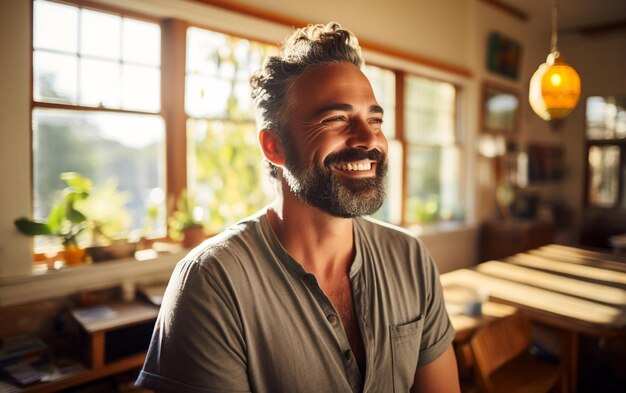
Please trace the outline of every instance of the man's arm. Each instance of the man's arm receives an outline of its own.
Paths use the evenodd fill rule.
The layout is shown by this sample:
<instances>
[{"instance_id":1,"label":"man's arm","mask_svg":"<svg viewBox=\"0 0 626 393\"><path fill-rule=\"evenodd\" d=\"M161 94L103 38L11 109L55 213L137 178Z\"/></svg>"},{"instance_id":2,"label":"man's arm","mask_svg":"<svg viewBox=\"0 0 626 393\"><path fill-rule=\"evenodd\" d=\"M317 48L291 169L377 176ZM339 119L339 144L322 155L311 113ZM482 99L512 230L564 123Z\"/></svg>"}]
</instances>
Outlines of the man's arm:
<instances>
[{"instance_id":1,"label":"man's arm","mask_svg":"<svg viewBox=\"0 0 626 393\"><path fill-rule=\"evenodd\" d=\"M410 392L413 393L460 393L460 387L458 377L457 365L455 356L452 345L449 345L442 355L435 360L423 366L418 367L415 374L414 384Z\"/></svg>"},{"instance_id":2,"label":"man's arm","mask_svg":"<svg viewBox=\"0 0 626 393\"><path fill-rule=\"evenodd\" d=\"M244 340L235 308L235 300L229 296L224 284L215 272L219 269L210 268L219 264L208 257L204 263L190 258L178 263L173 273L164 296L144 365L136 383L139 386L160 392L198 392L209 393L250 392L247 374L247 363Z\"/></svg>"}]
</instances>

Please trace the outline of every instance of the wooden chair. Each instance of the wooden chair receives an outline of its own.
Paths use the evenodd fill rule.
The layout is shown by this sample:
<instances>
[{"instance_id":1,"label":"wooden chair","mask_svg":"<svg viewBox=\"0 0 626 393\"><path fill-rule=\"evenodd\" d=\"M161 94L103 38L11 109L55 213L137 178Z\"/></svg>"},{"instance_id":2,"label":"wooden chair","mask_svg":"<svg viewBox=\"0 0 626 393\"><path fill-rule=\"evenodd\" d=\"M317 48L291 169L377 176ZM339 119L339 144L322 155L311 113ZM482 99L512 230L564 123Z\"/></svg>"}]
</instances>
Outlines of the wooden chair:
<instances>
[{"instance_id":1,"label":"wooden chair","mask_svg":"<svg viewBox=\"0 0 626 393\"><path fill-rule=\"evenodd\" d=\"M477 381L481 389L487 393L544 393L554 389L560 378L560 366L536 358L529 353L531 342L531 326L529 320L523 313L519 312L512 315L498 320L481 328L471 339L471 346L475 359L474 369Z\"/></svg>"}]
</instances>

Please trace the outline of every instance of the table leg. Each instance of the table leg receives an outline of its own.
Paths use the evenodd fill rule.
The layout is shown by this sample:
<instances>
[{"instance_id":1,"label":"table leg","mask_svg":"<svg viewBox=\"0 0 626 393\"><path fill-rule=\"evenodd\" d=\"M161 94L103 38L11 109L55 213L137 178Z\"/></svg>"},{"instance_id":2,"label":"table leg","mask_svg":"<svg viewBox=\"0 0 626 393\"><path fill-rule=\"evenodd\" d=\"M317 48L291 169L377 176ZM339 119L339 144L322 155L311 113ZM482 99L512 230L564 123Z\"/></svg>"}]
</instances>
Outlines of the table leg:
<instances>
[{"instance_id":1,"label":"table leg","mask_svg":"<svg viewBox=\"0 0 626 393\"><path fill-rule=\"evenodd\" d=\"M562 393L576 393L577 389L578 375L578 334L575 332L567 330L562 330L561 335L561 354L562 386Z\"/></svg>"},{"instance_id":2,"label":"table leg","mask_svg":"<svg viewBox=\"0 0 626 393\"><path fill-rule=\"evenodd\" d=\"M91 368L98 369L104 367L104 362L105 332L97 332L92 334L91 339Z\"/></svg>"}]
</instances>

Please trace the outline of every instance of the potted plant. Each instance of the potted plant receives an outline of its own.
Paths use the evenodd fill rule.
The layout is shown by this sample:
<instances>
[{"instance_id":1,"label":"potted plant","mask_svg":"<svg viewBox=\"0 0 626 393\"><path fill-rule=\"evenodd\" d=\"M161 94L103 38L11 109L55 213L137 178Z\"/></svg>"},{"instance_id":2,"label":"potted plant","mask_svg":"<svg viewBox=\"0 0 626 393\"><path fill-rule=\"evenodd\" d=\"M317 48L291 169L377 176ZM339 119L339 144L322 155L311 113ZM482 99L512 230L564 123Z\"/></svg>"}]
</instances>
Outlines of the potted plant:
<instances>
[{"instance_id":1,"label":"potted plant","mask_svg":"<svg viewBox=\"0 0 626 393\"><path fill-rule=\"evenodd\" d=\"M131 197L128 191L119 191L117 179L111 176L103 183L92 188L88 198L80 202L78 208L88 217L91 235L90 244L86 249L87 253L94 263L116 259L133 257L138 246L137 235L131 232L132 218L126 207Z\"/></svg>"},{"instance_id":2,"label":"potted plant","mask_svg":"<svg viewBox=\"0 0 626 393\"><path fill-rule=\"evenodd\" d=\"M204 225L198 216L193 213L196 206L195 199L186 190L182 190L180 195L176 203L176 209L168 220L170 238L177 241L182 241L183 247L190 248L200 243L205 238Z\"/></svg>"},{"instance_id":3,"label":"potted plant","mask_svg":"<svg viewBox=\"0 0 626 393\"><path fill-rule=\"evenodd\" d=\"M75 172L65 172L59 177L68 185L63 191L62 197L53 206L45 222L34 221L25 217L18 218L14 222L16 228L21 232L27 235L36 236L40 235L47 236L55 236L60 238L63 248L63 255L67 264L76 264L82 262L85 254L85 250L79 247L77 238L79 234L89 226L88 220L84 214L76 209L76 203L86 199L89 195L92 185L90 180Z\"/></svg>"}]
</instances>

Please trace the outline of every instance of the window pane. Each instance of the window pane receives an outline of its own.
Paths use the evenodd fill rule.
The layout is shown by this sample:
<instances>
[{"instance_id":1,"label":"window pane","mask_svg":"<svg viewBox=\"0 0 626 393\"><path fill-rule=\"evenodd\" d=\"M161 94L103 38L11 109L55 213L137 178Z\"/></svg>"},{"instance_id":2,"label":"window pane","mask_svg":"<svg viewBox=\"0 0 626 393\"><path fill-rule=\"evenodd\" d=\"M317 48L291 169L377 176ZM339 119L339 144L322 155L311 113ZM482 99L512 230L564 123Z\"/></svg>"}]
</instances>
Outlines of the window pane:
<instances>
[{"instance_id":1,"label":"window pane","mask_svg":"<svg viewBox=\"0 0 626 393\"><path fill-rule=\"evenodd\" d=\"M185 105L186 111L189 116L198 118L203 117L224 117L227 110L228 98L230 93L231 87L227 81L211 77L206 77L199 75L188 74L186 79L185 100Z\"/></svg>"},{"instance_id":2,"label":"window pane","mask_svg":"<svg viewBox=\"0 0 626 393\"><path fill-rule=\"evenodd\" d=\"M617 204L619 180L619 172L620 150L618 146L591 146L588 153L589 173L589 179L588 199L590 205L601 207L613 207Z\"/></svg>"},{"instance_id":3,"label":"window pane","mask_svg":"<svg viewBox=\"0 0 626 393\"><path fill-rule=\"evenodd\" d=\"M80 38L81 48L82 55L102 57L116 60L120 58L120 46L121 18L120 16L83 9L81 12L81 34Z\"/></svg>"},{"instance_id":4,"label":"window pane","mask_svg":"<svg viewBox=\"0 0 626 393\"><path fill-rule=\"evenodd\" d=\"M611 139L626 138L626 96L618 96L601 97L597 96L588 97L586 111L587 131L587 139Z\"/></svg>"},{"instance_id":5,"label":"window pane","mask_svg":"<svg viewBox=\"0 0 626 393\"><path fill-rule=\"evenodd\" d=\"M80 63L81 68L80 77L80 105L98 107L119 108L121 100L120 93L121 79L119 63L115 62L86 59L82 59Z\"/></svg>"},{"instance_id":6,"label":"window pane","mask_svg":"<svg viewBox=\"0 0 626 393\"><path fill-rule=\"evenodd\" d=\"M56 102L96 107L154 112L160 112L160 28L158 24L123 18L119 15L83 9L71 6L58 6L53 3L39 1L34 4L40 21L35 21L35 37L35 42L40 41L41 50L36 43L34 54L34 100L46 102ZM80 55L75 44L72 51L62 45L54 43L58 41L80 43ZM57 53L62 47L68 53ZM70 21L72 14L75 19L72 26ZM121 51L124 47L124 59ZM80 24L77 22L80 13Z\"/></svg>"},{"instance_id":7,"label":"window pane","mask_svg":"<svg viewBox=\"0 0 626 393\"><path fill-rule=\"evenodd\" d=\"M123 60L151 66L160 66L160 55L161 51L160 46L160 28L157 24L125 18L123 20Z\"/></svg>"},{"instance_id":8,"label":"window pane","mask_svg":"<svg viewBox=\"0 0 626 393\"><path fill-rule=\"evenodd\" d=\"M393 71L373 66L366 66L363 71L370 81L371 84L378 102L383 108L385 112L383 129L386 137L390 139L395 136L395 97L396 91L395 86L396 82L395 75Z\"/></svg>"},{"instance_id":9,"label":"window pane","mask_svg":"<svg viewBox=\"0 0 626 393\"><path fill-rule=\"evenodd\" d=\"M122 105L123 109L144 111L151 112L158 112L160 109L160 70L158 69L141 66L124 65L123 70L123 88Z\"/></svg>"},{"instance_id":10,"label":"window pane","mask_svg":"<svg viewBox=\"0 0 626 393\"><path fill-rule=\"evenodd\" d=\"M165 188L165 133L163 120L159 116L137 115L76 111L36 109L33 113L34 215L36 219L46 219L52 205L65 185L59 178L61 173L71 171L78 172L92 180L94 185L92 196L96 194L107 203L83 206L83 213L101 222L103 231L112 237L125 236L132 230L144 230L144 234L155 236L165 236L165 205L163 198L155 199L154 195L162 195ZM154 205L159 213L156 222L149 222L147 213L150 203ZM118 192L110 191L116 183ZM83 241L88 243L90 239L87 235Z\"/></svg>"},{"instance_id":11,"label":"window pane","mask_svg":"<svg viewBox=\"0 0 626 393\"><path fill-rule=\"evenodd\" d=\"M77 57L40 51L34 53L34 99L40 101L75 104L77 99Z\"/></svg>"},{"instance_id":12,"label":"window pane","mask_svg":"<svg viewBox=\"0 0 626 393\"><path fill-rule=\"evenodd\" d=\"M187 73L196 74L213 75L217 74L219 67L217 62L218 56L217 49L226 45L226 37L225 35L198 28L189 28L187 31L187 59L186 63L187 69Z\"/></svg>"},{"instance_id":13,"label":"window pane","mask_svg":"<svg viewBox=\"0 0 626 393\"><path fill-rule=\"evenodd\" d=\"M372 216L378 219L391 223L400 224L402 219L402 167L403 163L402 158L402 144L397 140L390 140L388 150L388 168L386 190L386 195L382 207Z\"/></svg>"},{"instance_id":14,"label":"window pane","mask_svg":"<svg viewBox=\"0 0 626 393\"><path fill-rule=\"evenodd\" d=\"M249 79L253 71L259 69L264 58L275 51L274 47L256 42L197 28L189 28L187 33L187 67L185 107L186 113L192 117L225 118L244 120L251 120L255 118L254 109L249 96Z\"/></svg>"},{"instance_id":15,"label":"window pane","mask_svg":"<svg viewBox=\"0 0 626 393\"><path fill-rule=\"evenodd\" d=\"M626 163L623 163L621 173L621 207L622 209L626 209Z\"/></svg>"},{"instance_id":16,"label":"window pane","mask_svg":"<svg viewBox=\"0 0 626 393\"><path fill-rule=\"evenodd\" d=\"M270 201L271 189L264 174L265 169L262 163L262 156L258 147L256 127L254 123L243 123L228 121L211 121L190 119L188 123L188 158L187 162L189 187L195 196L199 205L204 211L203 215L210 231L216 232L258 210Z\"/></svg>"},{"instance_id":17,"label":"window pane","mask_svg":"<svg viewBox=\"0 0 626 393\"><path fill-rule=\"evenodd\" d=\"M408 151L407 176L407 196L405 220L410 223L426 224L442 220L458 220L463 218L462 208L460 204L460 153L458 148L454 147L447 148L435 147L411 147Z\"/></svg>"},{"instance_id":18,"label":"window pane","mask_svg":"<svg viewBox=\"0 0 626 393\"><path fill-rule=\"evenodd\" d=\"M408 76L406 80L405 93L405 132L406 138L410 143L429 144L451 144L456 140L456 89L452 84L415 76Z\"/></svg>"},{"instance_id":19,"label":"window pane","mask_svg":"<svg viewBox=\"0 0 626 393\"><path fill-rule=\"evenodd\" d=\"M187 32L187 46L185 100L185 111L191 118L187 124L187 151L188 187L204 211L203 216L211 232L217 232L229 225L257 211L269 202L273 189L266 177L262 156L258 147L254 108L250 98L249 79L252 73L260 67L265 56L276 51L274 47L256 42L197 28L189 28Z\"/></svg>"},{"instance_id":20,"label":"window pane","mask_svg":"<svg viewBox=\"0 0 626 393\"><path fill-rule=\"evenodd\" d=\"M78 46L78 9L74 7L68 6L61 4L44 1L36 1L34 4L34 47L38 49L45 49L76 53Z\"/></svg>"}]
</instances>

